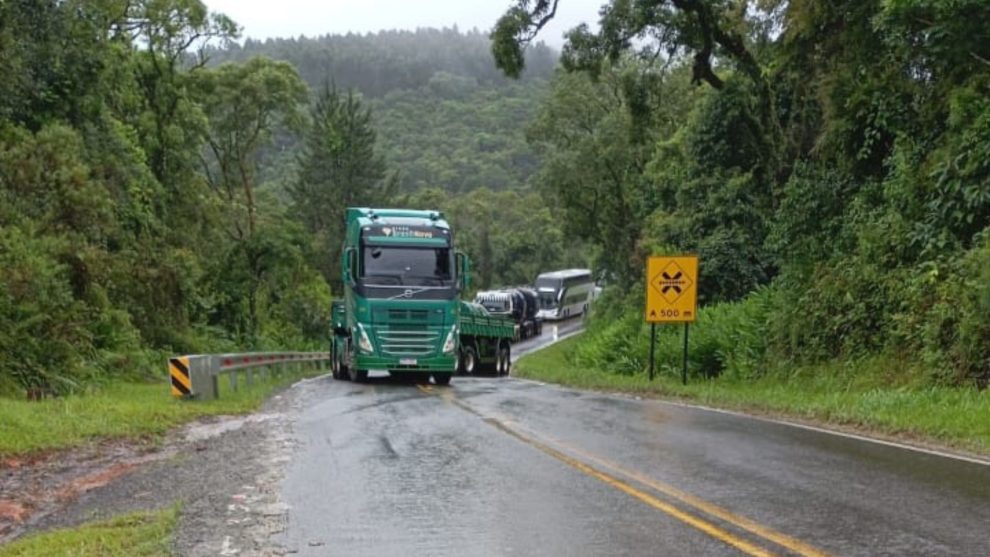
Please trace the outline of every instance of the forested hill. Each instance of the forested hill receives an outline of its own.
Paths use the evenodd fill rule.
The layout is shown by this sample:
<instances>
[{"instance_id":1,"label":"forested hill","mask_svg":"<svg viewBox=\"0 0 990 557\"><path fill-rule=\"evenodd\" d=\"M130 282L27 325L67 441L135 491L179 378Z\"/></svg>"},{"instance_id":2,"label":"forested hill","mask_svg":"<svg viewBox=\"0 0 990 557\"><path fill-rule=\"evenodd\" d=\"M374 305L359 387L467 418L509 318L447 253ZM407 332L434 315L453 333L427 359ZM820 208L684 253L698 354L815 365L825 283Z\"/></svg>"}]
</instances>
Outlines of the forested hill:
<instances>
[{"instance_id":1,"label":"forested hill","mask_svg":"<svg viewBox=\"0 0 990 557\"><path fill-rule=\"evenodd\" d=\"M313 90L330 83L360 93L371 107L382 152L390 168L397 169L401 191L408 193L435 186L450 192L462 192L484 187L499 190L525 185L537 167L536 159L525 139L525 126L534 117L556 63L557 52L541 43L526 49L527 68L520 80L508 79L495 67L487 34L474 30L463 33L455 28L437 29L424 28L413 31L382 31L377 33L244 41L206 51L211 65L243 61L259 56L290 62Z\"/></svg>"},{"instance_id":2,"label":"forested hill","mask_svg":"<svg viewBox=\"0 0 990 557\"><path fill-rule=\"evenodd\" d=\"M248 39L242 44L231 43L222 48L212 48L206 51L212 63L242 62L252 57L261 56L290 62L311 87L321 86L328 79L343 89L354 88L369 97L379 97L397 89L416 89L427 85L437 72L462 76L490 86L505 85L511 82L495 67L487 34L477 30L462 32L455 27L442 29L422 28L415 31L391 30L365 34L325 35L319 37L277 38L263 41ZM528 48L523 80L549 77L556 63L557 53L542 43Z\"/></svg>"},{"instance_id":3,"label":"forested hill","mask_svg":"<svg viewBox=\"0 0 990 557\"><path fill-rule=\"evenodd\" d=\"M152 2L35 2L0 2L0 397L68 393L115 380L158 377L166 354L325 348L330 300L341 293L339 261L344 209L349 206L402 206L443 208L457 226L459 247L479 258L476 285L523 283L541 270L577 264L582 260L536 192L526 190L537 165L524 134L544 95L557 54L542 46L526 47L531 70L520 81L503 78L495 70L486 34L448 29L237 43L238 24L196 0Z\"/></svg>"}]
</instances>

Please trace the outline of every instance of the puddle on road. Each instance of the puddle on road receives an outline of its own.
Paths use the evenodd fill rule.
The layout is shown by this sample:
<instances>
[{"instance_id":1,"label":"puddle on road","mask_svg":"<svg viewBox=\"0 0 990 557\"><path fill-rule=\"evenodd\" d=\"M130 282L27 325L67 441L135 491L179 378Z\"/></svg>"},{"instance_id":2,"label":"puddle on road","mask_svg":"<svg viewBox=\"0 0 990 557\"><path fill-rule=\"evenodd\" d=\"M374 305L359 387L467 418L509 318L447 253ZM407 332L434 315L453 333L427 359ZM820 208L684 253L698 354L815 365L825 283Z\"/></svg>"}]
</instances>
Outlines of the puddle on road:
<instances>
[{"instance_id":1,"label":"puddle on road","mask_svg":"<svg viewBox=\"0 0 990 557\"><path fill-rule=\"evenodd\" d=\"M228 432L237 430L250 423L261 423L281 418L285 415L278 413L268 413L266 414L257 414L246 416L219 416L185 426L180 433L181 438L188 442L199 442L216 437Z\"/></svg>"}]
</instances>

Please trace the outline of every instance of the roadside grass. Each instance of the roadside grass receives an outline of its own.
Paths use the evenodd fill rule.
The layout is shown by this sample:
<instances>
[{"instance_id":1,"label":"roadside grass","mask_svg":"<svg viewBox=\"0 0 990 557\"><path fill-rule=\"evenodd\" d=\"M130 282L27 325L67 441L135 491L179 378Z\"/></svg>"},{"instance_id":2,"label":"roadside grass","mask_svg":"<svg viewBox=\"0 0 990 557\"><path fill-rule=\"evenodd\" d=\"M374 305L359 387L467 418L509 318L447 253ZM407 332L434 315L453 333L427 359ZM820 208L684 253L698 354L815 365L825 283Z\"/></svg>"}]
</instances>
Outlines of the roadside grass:
<instances>
[{"instance_id":1,"label":"roadside grass","mask_svg":"<svg viewBox=\"0 0 990 557\"><path fill-rule=\"evenodd\" d=\"M35 402L0 398L0 458L23 455L38 451L65 448L82 444L95 439L129 437L157 437L176 426L203 416L226 414L242 414L255 411L274 389L287 385L303 377L317 375L323 371L287 372L263 381L256 376L253 386L245 387L242 373L237 392L232 392L225 377L220 378L220 396L217 400L205 402L177 400L170 395L167 380L153 383L115 383L86 394L72 395Z\"/></svg>"},{"instance_id":2,"label":"roadside grass","mask_svg":"<svg viewBox=\"0 0 990 557\"><path fill-rule=\"evenodd\" d=\"M101 522L86 524L76 528L45 532L28 536L0 547L0 557L167 557L173 554L170 547L178 516L178 507L174 507L160 511L132 513Z\"/></svg>"},{"instance_id":3,"label":"roadside grass","mask_svg":"<svg viewBox=\"0 0 990 557\"><path fill-rule=\"evenodd\" d=\"M573 363L572 355L582 336L576 336L525 356L515 363L514 372L516 376L587 389L616 391L679 399L717 407L788 416L797 419L843 426L923 443L931 442L986 455L990 454L990 390L937 387L911 381L891 385L884 377L881 362L863 361L865 373L847 373L849 366L839 367L802 368L786 374L774 373L753 380L724 376L712 380L690 377L687 385L681 385L679 370L663 369L651 383L645 373L623 375L596 369L583 369Z\"/></svg>"}]
</instances>

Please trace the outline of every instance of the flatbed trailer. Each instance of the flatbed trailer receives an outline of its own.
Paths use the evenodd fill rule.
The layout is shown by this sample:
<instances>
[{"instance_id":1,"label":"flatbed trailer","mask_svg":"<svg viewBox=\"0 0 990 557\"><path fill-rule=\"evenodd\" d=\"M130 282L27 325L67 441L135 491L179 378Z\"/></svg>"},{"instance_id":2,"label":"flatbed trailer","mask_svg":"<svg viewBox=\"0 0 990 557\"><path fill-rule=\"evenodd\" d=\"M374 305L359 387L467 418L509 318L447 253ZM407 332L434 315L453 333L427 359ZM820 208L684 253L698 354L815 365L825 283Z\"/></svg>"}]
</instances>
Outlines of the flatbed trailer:
<instances>
[{"instance_id":1,"label":"flatbed trailer","mask_svg":"<svg viewBox=\"0 0 990 557\"><path fill-rule=\"evenodd\" d=\"M480 372L495 373L499 375L508 375L511 364L511 351L510 344L515 334L515 324L511 319L491 315L484 307L477 303L461 301L459 310L460 316L459 345L459 359L458 372L471 374Z\"/></svg>"}]
</instances>

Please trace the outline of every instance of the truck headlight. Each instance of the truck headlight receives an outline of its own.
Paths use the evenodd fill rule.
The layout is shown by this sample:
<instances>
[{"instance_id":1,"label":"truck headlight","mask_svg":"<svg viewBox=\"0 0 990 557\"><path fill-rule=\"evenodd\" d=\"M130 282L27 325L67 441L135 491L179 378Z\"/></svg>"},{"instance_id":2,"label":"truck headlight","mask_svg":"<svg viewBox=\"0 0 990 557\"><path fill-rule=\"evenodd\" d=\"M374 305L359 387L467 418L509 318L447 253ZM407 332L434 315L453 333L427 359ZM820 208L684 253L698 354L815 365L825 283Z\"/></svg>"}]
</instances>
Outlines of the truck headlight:
<instances>
[{"instance_id":1,"label":"truck headlight","mask_svg":"<svg viewBox=\"0 0 990 557\"><path fill-rule=\"evenodd\" d=\"M442 349L443 353L447 354L455 352L456 347L456 343L457 329L456 325L452 327L447 336Z\"/></svg>"},{"instance_id":2,"label":"truck headlight","mask_svg":"<svg viewBox=\"0 0 990 557\"><path fill-rule=\"evenodd\" d=\"M360 322L357 326L359 331L358 340L358 347L360 351L368 353L374 353L374 348L369 337Z\"/></svg>"}]
</instances>

